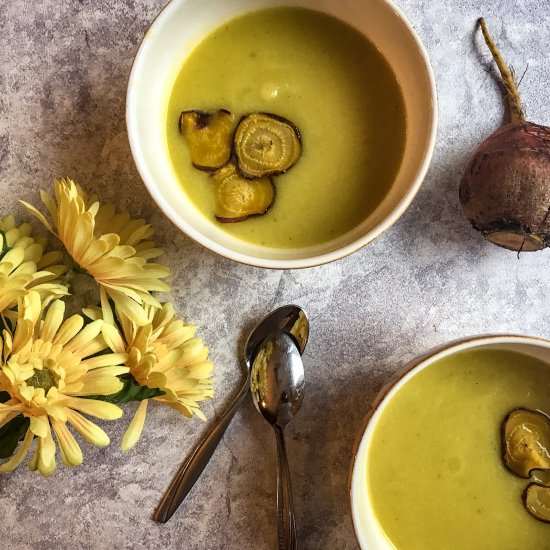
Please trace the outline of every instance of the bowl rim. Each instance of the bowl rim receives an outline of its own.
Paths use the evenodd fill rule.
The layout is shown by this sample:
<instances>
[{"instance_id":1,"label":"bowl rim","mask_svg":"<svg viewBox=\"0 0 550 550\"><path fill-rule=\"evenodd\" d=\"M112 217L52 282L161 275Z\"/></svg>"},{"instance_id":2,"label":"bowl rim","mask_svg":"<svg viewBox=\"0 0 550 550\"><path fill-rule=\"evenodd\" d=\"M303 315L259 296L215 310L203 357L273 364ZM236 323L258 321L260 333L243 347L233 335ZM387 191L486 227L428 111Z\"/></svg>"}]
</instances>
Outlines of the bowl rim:
<instances>
[{"instance_id":1,"label":"bowl rim","mask_svg":"<svg viewBox=\"0 0 550 550\"><path fill-rule=\"evenodd\" d=\"M297 269L314 267L329 263L346 257L361 249L379 237L392 227L408 208L421 188L431 162L435 147L439 115L437 91L434 73L425 47L415 29L402 10L391 0L377 0L389 8L397 16L408 31L417 48L425 68L430 95L431 122L428 127L429 138L426 143L420 164L408 190L397 203L388 215L367 232L352 242L322 254L290 259L279 258L275 259L256 256L233 250L204 235L172 210L168 201L160 193L141 153L141 145L138 138L137 119L137 109L133 108L136 101L136 75L141 68L150 37L154 32L185 0L170 0L168 4L157 14L143 35L133 60L127 83L126 104L125 114L128 139L133 159L139 174L148 192L162 212L185 234L204 247L220 256L248 266L272 269Z\"/></svg>"},{"instance_id":2,"label":"bowl rim","mask_svg":"<svg viewBox=\"0 0 550 550\"><path fill-rule=\"evenodd\" d=\"M550 349L550 339L540 337L509 333L490 333L492 334L477 335L456 339L440 344L417 356L403 365L379 389L366 414L361 427L355 439L352 450L351 465L348 478L349 503L351 510L352 523L355 536L360 548L368 549L368 547L363 535L359 530L360 521L357 503L358 479L360 474L358 456L365 451L371 439L365 434L375 414L384 406L391 401L391 397L387 400L388 395L409 373L411 378L416 374L434 362L456 353L481 346L493 344L528 344Z\"/></svg>"}]
</instances>

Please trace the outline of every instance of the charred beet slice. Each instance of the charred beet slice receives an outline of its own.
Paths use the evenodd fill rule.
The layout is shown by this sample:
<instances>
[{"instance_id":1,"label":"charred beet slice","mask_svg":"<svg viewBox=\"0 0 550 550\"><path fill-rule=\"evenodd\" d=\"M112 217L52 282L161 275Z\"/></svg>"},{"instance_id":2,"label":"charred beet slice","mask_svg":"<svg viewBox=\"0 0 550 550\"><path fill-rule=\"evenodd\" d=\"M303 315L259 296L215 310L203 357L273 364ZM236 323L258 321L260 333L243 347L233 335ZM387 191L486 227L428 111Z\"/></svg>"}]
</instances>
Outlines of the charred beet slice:
<instances>
[{"instance_id":1,"label":"charred beet slice","mask_svg":"<svg viewBox=\"0 0 550 550\"><path fill-rule=\"evenodd\" d=\"M233 114L223 109L212 113L197 110L185 111L181 113L179 123L180 131L187 141L193 166L199 170L208 171L213 171L222 167L229 161L231 154L231 138L235 122L235 118Z\"/></svg>"},{"instance_id":2,"label":"charred beet slice","mask_svg":"<svg viewBox=\"0 0 550 550\"><path fill-rule=\"evenodd\" d=\"M502 427L503 449L503 457L505 465L514 473L523 478L528 478L532 470L550 468L550 417L539 411L524 409L513 410L505 419Z\"/></svg>"},{"instance_id":3,"label":"charred beet slice","mask_svg":"<svg viewBox=\"0 0 550 550\"><path fill-rule=\"evenodd\" d=\"M299 130L287 119L268 113L253 113L243 117L239 123L235 132L233 145L238 169L245 177L252 178L281 174L285 172L296 163L301 154L301 143Z\"/></svg>"},{"instance_id":4,"label":"charred beet slice","mask_svg":"<svg viewBox=\"0 0 550 550\"><path fill-rule=\"evenodd\" d=\"M534 483L528 485L523 494L523 500L526 510L536 519L550 524L550 488Z\"/></svg>"},{"instance_id":5,"label":"charred beet slice","mask_svg":"<svg viewBox=\"0 0 550 550\"><path fill-rule=\"evenodd\" d=\"M270 177L264 177L253 180L246 179L238 172L233 164L229 164L212 174L215 185L215 215L219 222L228 223L242 221L250 216L265 214L273 202L275 195L275 188Z\"/></svg>"}]
</instances>

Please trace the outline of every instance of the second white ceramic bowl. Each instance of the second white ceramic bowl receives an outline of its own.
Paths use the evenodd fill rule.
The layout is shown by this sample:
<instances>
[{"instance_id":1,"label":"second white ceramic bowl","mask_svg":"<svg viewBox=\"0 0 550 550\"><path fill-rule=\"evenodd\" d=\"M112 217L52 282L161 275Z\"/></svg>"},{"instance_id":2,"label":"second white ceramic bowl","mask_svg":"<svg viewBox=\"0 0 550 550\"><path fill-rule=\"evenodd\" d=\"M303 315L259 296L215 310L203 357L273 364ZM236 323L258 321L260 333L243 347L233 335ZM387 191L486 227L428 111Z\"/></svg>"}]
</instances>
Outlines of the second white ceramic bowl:
<instances>
[{"instance_id":1,"label":"second white ceramic bowl","mask_svg":"<svg viewBox=\"0 0 550 550\"><path fill-rule=\"evenodd\" d=\"M368 453L372 435L381 416L393 397L408 381L422 370L445 357L462 351L474 349L495 349L518 352L543 360L550 367L550 341L531 337L511 335L489 335L469 338L453 342L437 348L407 364L401 371L380 390L365 420L366 427L356 446L350 478L350 492L353 522L358 542L363 550L393 550L394 547L385 535L377 520L367 489Z\"/></svg>"},{"instance_id":2,"label":"second white ceramic bowl","mask_svg":"<svg viewBox=\"0 0 550 550\"><path fill-rule=\"evenodd\" d=\"M127 126L131 148L138 169L152 197L169 218L189 236L216 253L246 264L270 268L297 268L313 266L332 261L352 253L370 242L391 226L407 208L420 187L430 162L435 140L437 115L435 82L426 52L413 28L398 8L390 0L209 0L172 0L147 31L136 57L129 80L127 96ZM326 12L348 23L364 34L384 55L394 70L403 92L408 120L405 152L401 167L389 192L377 209L361 224L343 236L318 246L293 249L274 249L247 243L230 235L213 220L209 220L196 209L184 193L173 171L166 142L166 121L168 100L176 77L185 60L202 39L225 21L254 10L282 5L303 7Z\"/></svg>"}]
</instances>

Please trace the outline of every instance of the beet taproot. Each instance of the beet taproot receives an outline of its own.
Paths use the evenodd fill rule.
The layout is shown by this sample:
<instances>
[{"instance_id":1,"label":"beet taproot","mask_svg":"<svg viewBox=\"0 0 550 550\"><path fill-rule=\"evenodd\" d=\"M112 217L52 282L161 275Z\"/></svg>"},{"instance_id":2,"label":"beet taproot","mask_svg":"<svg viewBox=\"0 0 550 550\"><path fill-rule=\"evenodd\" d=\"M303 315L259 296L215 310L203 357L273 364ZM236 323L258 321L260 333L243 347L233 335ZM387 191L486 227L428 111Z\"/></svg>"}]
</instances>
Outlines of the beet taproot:
<instances>
[{"instance_id":1,"label":"beet taproot","mask_svg":"<svg viewBox=\"0 0 550 550\"><path fill-rule=\"evenodd\" d=\"M479 22L486 43L498 67L506 93L510 122L501 127L482 143L475 152L465 170L460 181L459 198L465 215L475 229L481 232L486 239L499 246L518 252L540 250L550 246L550 128L526 120L513 73L504 61L487 28L485 21L482 17Z\"/></svg>"}]
</instances>

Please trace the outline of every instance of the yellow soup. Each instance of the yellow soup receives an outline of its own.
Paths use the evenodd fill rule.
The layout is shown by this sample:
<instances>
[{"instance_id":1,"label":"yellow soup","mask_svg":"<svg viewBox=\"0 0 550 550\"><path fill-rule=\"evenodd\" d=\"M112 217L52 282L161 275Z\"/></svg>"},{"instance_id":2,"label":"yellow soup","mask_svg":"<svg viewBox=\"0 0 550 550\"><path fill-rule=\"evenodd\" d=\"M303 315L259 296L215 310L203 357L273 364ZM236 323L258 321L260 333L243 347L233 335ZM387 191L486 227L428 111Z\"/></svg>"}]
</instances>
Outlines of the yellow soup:
<instances>
[{"instance_id":1,"label":"yellow soup","mask_svg":"<svg viewBox=\"0 0 550 550\"><path fill-rule=\"evenodd\" d=\"M459 353L431 365L415 376L398 391L383 412L374 431L368 454L368 482L371 501L378 519L387 536L398 550L524 550L550 549L550 525L534 520L523 507L521 496L529 481L515 477L502 464L500 426L507 413L518 407L550 411L550 370L547 365L529 357L515 353L492 350L480 350Z\"/></svg>"},{"instance_id":2,"label":"yellow soup","mask_svg":"<svg viewBox=\"0 0 550 550\"><path fill-rule=\"evenodd\" d=\"M249 242L275 248L294 248L319 244L346 233L365 219L380 203L390 187L399 168L405 143L406 123L404 104L396 77L380 52L356 30L335 18L312 10L285 7L257 11L232 20L208 35L189 56L176 79L169 102L167 117L167 142L174 169L186 194L203 214L231 234ZM178 120L181 111L197 109L210 111L227 108L239 119L244 113L269 112L288 119L296 125L301 133L303 149L298 162L285 174L274 178L276 190L275 202L266 215L253 217L239 223L219 224L214 217L214 196L211 176L192 167L187 144L178 131Z\"/></svg>"}]
</instances>

